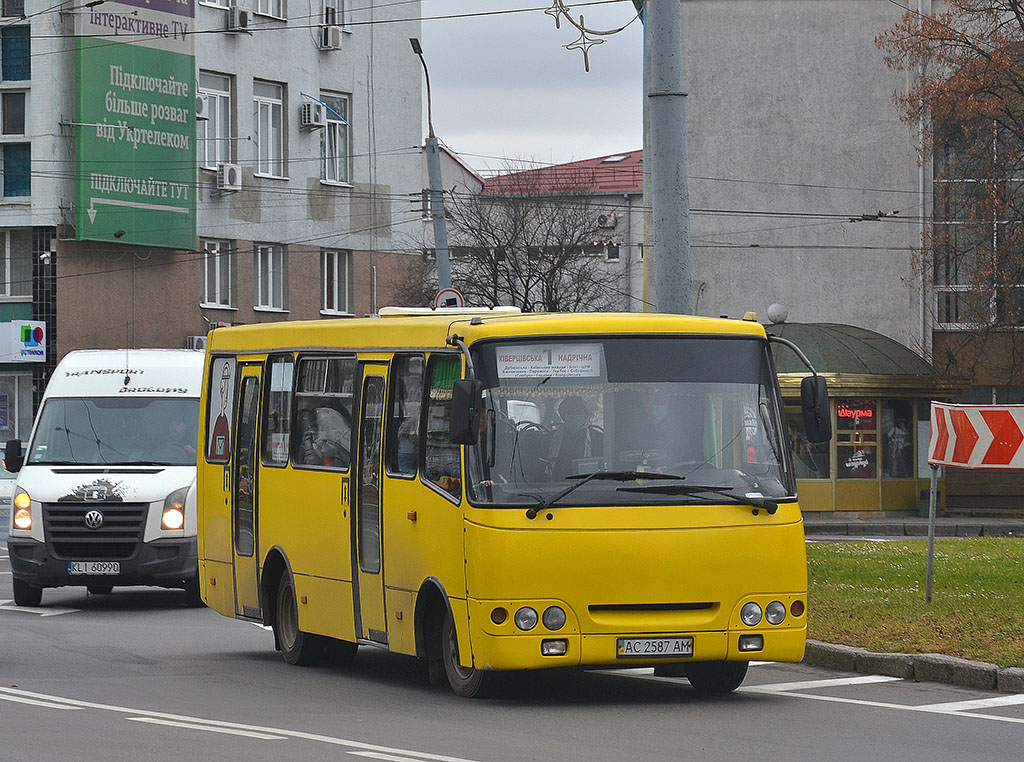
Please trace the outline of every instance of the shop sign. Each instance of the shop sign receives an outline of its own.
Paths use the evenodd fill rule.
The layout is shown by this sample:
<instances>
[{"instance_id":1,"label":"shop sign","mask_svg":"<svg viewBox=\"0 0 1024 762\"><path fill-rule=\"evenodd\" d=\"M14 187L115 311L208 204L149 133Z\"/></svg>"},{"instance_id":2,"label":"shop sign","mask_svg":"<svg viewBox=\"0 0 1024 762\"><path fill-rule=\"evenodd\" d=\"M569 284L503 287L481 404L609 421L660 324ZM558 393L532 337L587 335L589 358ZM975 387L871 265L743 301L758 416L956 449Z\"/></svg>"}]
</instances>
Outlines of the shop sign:
<instances>
[{"instance_id":1,"label":"shop sign","mask_svg":"<svg viewBox=\"0 0 1024 762\"><path fill-rule=\"evenodd\" d=\"M16 320L5 323L0 323L0 362L11 362L16 363L27 362L40 363L46 361L46 326L45 322L25 320Z\"/></svg>"}]
</instances>

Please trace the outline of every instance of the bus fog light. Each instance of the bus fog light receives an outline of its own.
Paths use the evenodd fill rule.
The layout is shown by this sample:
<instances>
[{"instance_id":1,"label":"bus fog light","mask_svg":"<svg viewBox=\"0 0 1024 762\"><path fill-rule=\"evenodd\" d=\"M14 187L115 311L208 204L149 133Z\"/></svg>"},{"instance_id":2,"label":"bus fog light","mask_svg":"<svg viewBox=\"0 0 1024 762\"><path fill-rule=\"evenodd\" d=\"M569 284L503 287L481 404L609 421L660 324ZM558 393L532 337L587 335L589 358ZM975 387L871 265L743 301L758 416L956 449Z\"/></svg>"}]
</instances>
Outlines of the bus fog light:
<instances>
[{"instance_id":1,"label":"bus fog light","mask_svg":"<svg viewBox=\"0 0 1024 762\"><path fill-rule=\"evenodd\" d=\"M755 626L762 620L762 609L757 603L749 602L741 608L741 620L748 626Z\"/></svg>"},{"instance_id":2,"label":"bus fog light","mask_svg":"<svg viewBox=\"0 0 1024 762\"><path fill-rule=\"evenodd\" d=\"M542 619L544 626L549 630L556 631L562 628L566 622L566 615L563 609L557 606L551 606L544 611Z\"/></svg>"},{"instance_id":3,"label":"bus fog light","mask_svg":"<svg viewBox=\"0 0 1024 762\"><path fill-rule=\"evenodd\" d=\"M741 652L746 652L759 651L763 650L763 636L759 635L743 635L739 637L738 646L738 650Z\"/></svg>"},{"instance_id":4,"label":"bus fog light","mask_svg":"<svg viewBox=\"0 0 1024 762\"><path fill-rule=\"evenodd\" d=\"M496 625L500 625L507 621L508 615L507 610L501 607L497 607L492 610L490 617L492 622Z\"/></svg>"},{"instance_id":5,"label":"bus fog light","mask_svg":"<svg viewBox=\"0 0 1024 762\"><path fill-rule=\"evenodd\" d=\"M766 606L765 613L765 617L768 622L773 625L781 624L785 620L787 612L785 605L778 601L773 601Z\"/></svg>"},{"instance_id":6,"label":"bus fog light","mask_svg":"<svg viewBox=\"0 0 1024 762\"><path fill-rule=\"evenodd\" d=\"M526 631L532 630L538 624L538 614L532 607L523 607L516 611L514 618L514 622L519 629Z\"/></svg>"},{"instance_id":7,"label":"bus fog light","mask_svg":"<svg viewBox=\"0 0 1024 762\"><path fill-rule=\"evenodd\" d=\"M541 644L541 651L543 656L561 656L567 653L567 640L557 639L559 640L543 640Z\"/></svg>"}]
</instances>

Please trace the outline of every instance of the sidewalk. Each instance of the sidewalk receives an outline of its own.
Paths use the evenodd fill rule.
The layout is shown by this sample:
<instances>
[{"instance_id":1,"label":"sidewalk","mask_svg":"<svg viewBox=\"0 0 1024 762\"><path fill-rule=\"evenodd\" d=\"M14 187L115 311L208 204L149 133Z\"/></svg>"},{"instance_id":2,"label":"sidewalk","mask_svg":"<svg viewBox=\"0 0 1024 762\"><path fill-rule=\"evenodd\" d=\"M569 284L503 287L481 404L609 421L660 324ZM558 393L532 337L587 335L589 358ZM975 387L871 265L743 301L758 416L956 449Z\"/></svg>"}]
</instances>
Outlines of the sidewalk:
<instances>
[{"instance_id":1,"label":"sidewalk","mask_svg":"<svg viewBox=\"0 0 1024 762\"><path fill-rule=\"evenodd\" d=\"M1024 693L1024 668L1000 668L995 665L936 654L878 653L848 646L808 640L804 660L809 665L851 672L879 674L977 689L1016 693ZM900 537L922 539L928 536L928 519L915 516L875 518L863 518L825 513L804 513L805 535L811 540L864 538L879 539L893 539ZM937 517L935 525L935 537L976 537L981 536L1024 537L1024 519L992 517L954 517Z\"/></svg>"}]
</instances>

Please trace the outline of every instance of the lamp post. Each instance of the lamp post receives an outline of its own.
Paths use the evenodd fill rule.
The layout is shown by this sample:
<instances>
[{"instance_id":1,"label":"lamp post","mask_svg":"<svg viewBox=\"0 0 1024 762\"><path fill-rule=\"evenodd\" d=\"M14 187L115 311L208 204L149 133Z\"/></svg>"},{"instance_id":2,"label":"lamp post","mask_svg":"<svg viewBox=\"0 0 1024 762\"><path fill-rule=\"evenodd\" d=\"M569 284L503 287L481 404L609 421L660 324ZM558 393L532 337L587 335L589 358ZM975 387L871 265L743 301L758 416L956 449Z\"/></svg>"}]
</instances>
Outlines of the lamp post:
<instances>
[{"instance_id":1,"label":"lamp post","mask_svg":"<svg viewBox=\"0 0 1024 762\"><path fill-rule=\"evenodd\" d=\"M451 288L451 276L446 227L446 222L440 164L439 148L432 124L431 98L429 74L418 38L409 38L414 53L419 57L422 64L426 83L428 118L428 135L426 139L426 153L429 188L429 207L433 228L435 253L439 290Z\"/></svg>"}]
</instances>

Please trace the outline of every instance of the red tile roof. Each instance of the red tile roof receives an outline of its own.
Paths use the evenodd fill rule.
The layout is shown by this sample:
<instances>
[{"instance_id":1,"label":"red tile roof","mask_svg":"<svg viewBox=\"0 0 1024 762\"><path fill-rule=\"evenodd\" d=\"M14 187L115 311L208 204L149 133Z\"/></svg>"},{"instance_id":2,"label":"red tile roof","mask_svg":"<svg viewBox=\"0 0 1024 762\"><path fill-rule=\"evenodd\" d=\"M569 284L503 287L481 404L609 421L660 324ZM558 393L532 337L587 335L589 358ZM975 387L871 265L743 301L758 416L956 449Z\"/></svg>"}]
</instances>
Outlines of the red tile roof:
<instances>
[{"instance_id":1,"label":"red tile roof","mask_svg":"<svg viewBox=\"0 0 1024 762\"><path fill-rule=\"evenodd\" d=\"M643 192L643 150L627 152L496 176L485 179L483 193L488 194L522 193L526 195L573 192L597 193L602 192Z\"/></svg>"}]
</instances>

